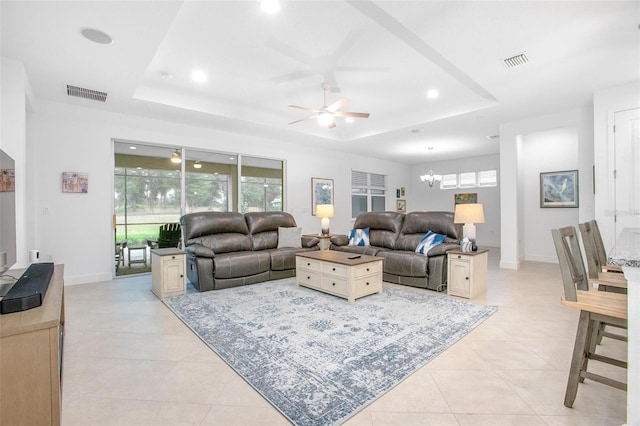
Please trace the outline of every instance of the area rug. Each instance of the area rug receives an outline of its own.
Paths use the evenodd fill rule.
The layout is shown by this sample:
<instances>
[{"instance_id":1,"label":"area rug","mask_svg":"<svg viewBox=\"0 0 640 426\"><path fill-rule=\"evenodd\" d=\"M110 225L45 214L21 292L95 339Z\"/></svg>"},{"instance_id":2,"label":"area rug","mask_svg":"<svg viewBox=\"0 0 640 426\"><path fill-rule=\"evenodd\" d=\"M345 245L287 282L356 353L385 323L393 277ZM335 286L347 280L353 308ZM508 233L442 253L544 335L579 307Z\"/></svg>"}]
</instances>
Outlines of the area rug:
<instances>
[{"instance_id":1,"label":"area rug","mask_svg":"<svg viewBox=\"0 0 640 426\"><path fill-rule=\"evenodd\" d=\"M166 305L239 374L292 422L298 425L322 425L339 424L382 395L443 351L496 311L496 307L482 306L433 294L385 285L382 294L373 294L350 303L346 300L296 285L293 278L202 293L191 292L186 295L163 299Z\"/></svg>"}]
</instances>

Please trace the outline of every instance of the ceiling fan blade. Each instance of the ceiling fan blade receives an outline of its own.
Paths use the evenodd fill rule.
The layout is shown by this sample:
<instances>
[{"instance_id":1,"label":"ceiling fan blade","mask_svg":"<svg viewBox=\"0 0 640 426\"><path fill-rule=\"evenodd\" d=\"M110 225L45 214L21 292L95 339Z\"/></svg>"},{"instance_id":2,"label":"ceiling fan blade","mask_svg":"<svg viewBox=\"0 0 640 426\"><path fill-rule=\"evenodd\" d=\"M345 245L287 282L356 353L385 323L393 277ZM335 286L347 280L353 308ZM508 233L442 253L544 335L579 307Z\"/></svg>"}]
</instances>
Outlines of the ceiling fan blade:
<instances>
[{"instance_id":1,"label":"ceiling fan blade","mask_svg":"<svg viewBox=\"0 0 640 426\"><path fill-rule=\"evenodd\" d=\"M294 121L287 124L294 124L310 119L317 117L317 115L314 115L310 116L300 119Z\"/></svg>"},{"instance_id":2,"label":"ceiling fan blade","mask_svg":"<svg viewBox=\"0 0 640 426\"><path fill-rule=\"evenodd\" d=\"M350 112L339 112L339 111L332 114L335 116L346 117L365 118L369 118L370 114L370 113Z\"/></svg>"},{"instance_id":3,"label":"ceiling fan blade","mask_svg":"<svg viewBox=\"0 0 640 426\"><path fill-rule=\"evenodd\" d=\"M277 84L285 82L297 80L305 78L312 76L316 74L313 70L302 70L301 71L297 71L273 77L269 80Z\"/></svg>"},{"instance_id":4,"label":"ceiling fan blade","mask_svg":"<svg viewBox=\"0 0 640 426\"><path fill-rule=\"evenodd\" d=\"M340 99L332 104L325 109L330 112L335 112L342 107L347 104L348 104L349 100L348 98L340 98Z\"/></svg>"},{"instance_id":5,"label":"ceiling fan blade","mask_svg":"<svg viewBox=\"0 0 640 426\"><path fill-rule=\"evenodd\" d=\"M316 109L305 107L294 105L288 105L288 107L290 107L300 109L307 111L316 112L314 113L318 113L322 112Z\"/></svg>"},{"instance_id":6,"label":"ceiling fan blade","mask_svg":"<svg viewBox=\"0 0 640 426\"><path fill-rule=\"evenodd\" d=\"M336 126L335 122L333 121L330 123L329 123L327 127L330 128L335 128Z\"/></svg>"},{"instance_id":7,"label":"ceiling fan blade","mask_svg":"<svg viewBox=\"0 0 640 426\"><path fill-rule=\"evenodd\" d=\"M308 55L298 50L292 46L284 42L280 41L273 37L270 37L267 41L267 46L278 52L303 64L307 65L312 62L312 58Z\"/></svg>"}]
</instances>

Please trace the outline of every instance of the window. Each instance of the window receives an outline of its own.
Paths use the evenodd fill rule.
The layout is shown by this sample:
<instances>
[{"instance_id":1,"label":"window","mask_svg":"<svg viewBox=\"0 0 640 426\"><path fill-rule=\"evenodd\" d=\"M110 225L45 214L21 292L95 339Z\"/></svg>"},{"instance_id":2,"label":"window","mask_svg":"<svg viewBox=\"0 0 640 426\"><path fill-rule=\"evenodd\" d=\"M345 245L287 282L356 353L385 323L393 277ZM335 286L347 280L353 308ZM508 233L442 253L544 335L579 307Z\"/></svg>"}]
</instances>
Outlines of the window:
<instances>
[{"instance_id":1,"label":"window","mask_svg":"<svg viewBox=\"0 0 640 426\"><path fill-rule=\"evenodd\" d=\"M468 188L475 187L476 185L476 173L474 172L468 172L464 173L460 173L459 176L459 187L462 188Z\"/></svg>"},{"instance_id":2,"label":"window","mask_svg":"<svg viewBox=\"0 0 640 426\"><path fill-rule=\"evenodd\" d=\"M487 171L471 172L467 172L456 174L448 174L442 175L440 186L440 189L472 188L475 187L486 187L497 186L497 170L485 170Z\"/></svg>"},{"instance_id":3,"label":"window","mask_svg":"<svg viewBox=\"0 0 640 426\"><path fill-rule=\"evenodd\" d=\"M484 187L497 186L497 170L489 170L487 171L482 171L478 172L478 187Z\"/></svg>"},{"instance_id":4,"label":"window","mask_svg":"<svg viewBox=\"0 0 640 426\"><path fill-rule=\"evenodd\" d=\"M441 184L440 185L440 189L450 189L457 188L457 175L455 174L448 174L442 176Z\"/></svg>"},{"instance_id":5,"label":"window","mask_svg":"<svg viewBox=\"0 0 640 426\"><path fill-rule=\"evenodd\" d=\"M352 218L357 217L361 213L371 211L386 211L386 176L383 175L356 171L352 170Z\"/></svg>"},{"instance_id":6,"label":"window","mask_svg":"<svg viewBox=\"0 0 640 426\"><path fill-rule=\"evenodd\" d=\"M283 207L283 161L243 156L241 159L241 194L241 213L252 212L282 211Z\"/></svg>"}]
</instances>

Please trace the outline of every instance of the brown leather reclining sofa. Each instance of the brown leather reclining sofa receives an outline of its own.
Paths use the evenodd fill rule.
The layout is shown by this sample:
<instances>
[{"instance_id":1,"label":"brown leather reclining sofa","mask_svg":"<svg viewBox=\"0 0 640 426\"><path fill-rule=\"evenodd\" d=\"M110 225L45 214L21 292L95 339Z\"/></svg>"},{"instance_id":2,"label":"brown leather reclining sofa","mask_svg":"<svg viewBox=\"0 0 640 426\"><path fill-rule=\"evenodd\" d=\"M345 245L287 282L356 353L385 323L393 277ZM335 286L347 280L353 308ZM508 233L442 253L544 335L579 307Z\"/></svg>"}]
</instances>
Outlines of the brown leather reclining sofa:
<instances>
[{"instance_id":1,"label":"brown leather reclining sofa","mask_svg":"<svg viewBox=\"0 0 640 426\"><path fill-rule=\"evenodd\" d=\"M303 251L319 250L317 237L301 237L301 248L284 247L278 248L278 227L295 228L297 224L291 214L284 212L257 212L244 214L229 212L203 212L184 215L181 220L185 250L187 254L187 276L200 292L205 291L232 287L295 276L295 253Z\"/></svg>"},{"instance_id":2,"label":"brown leather reclining sofa","mask_svg":"<svg viewBox=\"0 0 640 426\"><path fill-rule=\"evenodd\" d=\"M354 229L369 228L369 246L350 246L348 236L343 235L331 237L331 249L356 253L383 257L383 281L440 291L446 289L447 277L447 262L446 251L458 248L462 234L462 225L453 223L454 214L450 212L412 212L405 214L393 212L368 212L359 214L353 225ZM422 238L429 230L446 236L444 242L432 248L426 255L414 252Z\"/></svg>"}]
</instances>

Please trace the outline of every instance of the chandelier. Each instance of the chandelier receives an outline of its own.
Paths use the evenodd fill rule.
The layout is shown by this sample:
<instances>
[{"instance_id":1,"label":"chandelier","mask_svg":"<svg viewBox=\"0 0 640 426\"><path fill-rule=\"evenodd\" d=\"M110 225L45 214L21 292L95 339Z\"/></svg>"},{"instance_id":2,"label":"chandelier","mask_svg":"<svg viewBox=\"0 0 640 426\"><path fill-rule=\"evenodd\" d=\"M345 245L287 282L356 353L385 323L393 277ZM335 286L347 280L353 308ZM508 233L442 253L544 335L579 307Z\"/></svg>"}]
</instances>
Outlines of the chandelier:
<instances>
[{"instance_id":1,"label":"chandelier","mask_svg":"<svg viewBox=\"0 0 640 426\"><path fill-rule=\"evenodd\" d=\"M421 181L425 182L430 186L428 187L433 187L434 183L436 182L440 182L443 176L439 175L435 175L432 169L428 172L430 173L420 176Z\"/></svg>"}]
</instances>

